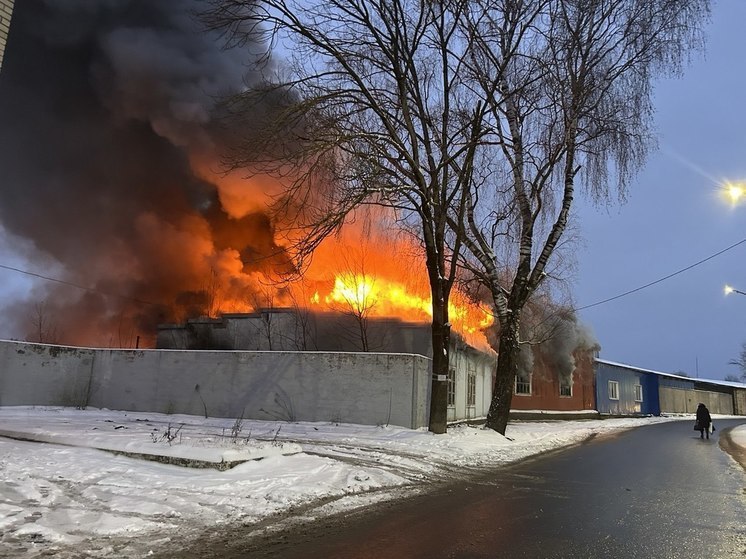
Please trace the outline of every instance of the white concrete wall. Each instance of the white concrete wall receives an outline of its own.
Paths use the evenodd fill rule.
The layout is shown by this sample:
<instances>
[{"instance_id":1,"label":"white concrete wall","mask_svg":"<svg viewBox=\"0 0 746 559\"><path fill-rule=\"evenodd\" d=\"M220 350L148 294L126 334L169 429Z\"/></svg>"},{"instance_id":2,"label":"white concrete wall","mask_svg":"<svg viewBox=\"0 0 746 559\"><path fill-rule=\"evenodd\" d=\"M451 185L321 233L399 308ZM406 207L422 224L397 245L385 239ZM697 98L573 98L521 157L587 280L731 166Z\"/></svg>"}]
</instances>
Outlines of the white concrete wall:
<instances>
[{"instance_id":1,"label":"white concrete wall","mask_svg":"<svg viewBox=\"0 0 746 559\"><path fill-rule=\"evenodd\" d=\"M0 406L39 405L89 406L109 409L171 413L206 414L212 417L232 417L308 421L335 421L365 424L389 424L415 428L427 426L431 383L429 358L411 354L373 353L132 350L89 349L0 341Z\"/></svg>"}]
</instances>

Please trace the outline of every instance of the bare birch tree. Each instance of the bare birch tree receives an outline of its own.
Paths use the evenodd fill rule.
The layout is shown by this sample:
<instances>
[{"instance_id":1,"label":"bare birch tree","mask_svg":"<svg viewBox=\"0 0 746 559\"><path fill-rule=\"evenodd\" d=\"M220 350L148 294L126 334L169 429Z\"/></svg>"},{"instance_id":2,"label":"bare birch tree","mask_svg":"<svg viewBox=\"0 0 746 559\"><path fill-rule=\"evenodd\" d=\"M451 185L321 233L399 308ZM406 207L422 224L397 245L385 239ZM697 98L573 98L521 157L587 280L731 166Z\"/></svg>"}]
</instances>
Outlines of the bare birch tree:
<instances>
[{"instance_id":1,"label":"bare birch tree","mask_svg":"<svg viewBox=\"0 0 746 559\"><path fill-rule=\"evenodd\" d=\"M742 344L741 352L738 359L733 359L729 361L729 365L735 365L739 368L740 374L739 376L733 375L728 375L731 376L730 380L739 381L746 382L746 342ZM729 380L727 377L726 380Z\"/></svg>"},{"instance_id":2,"label":"bare birch tree","mask_svg":"<svg viewBox=\"0 0 746 559\"><path fill-rule=\"evenodd\" d=\"M287 54L288 64L225 107L234 118L242 109L260 102L271 109L262 123L238 137L230 165L284 176L291 186L277 199L296 230L303 230L297 253L300 257L311 251L322 238L339 228L358 204L382 204L395 209L402 225L416 229L423 243L432 301L433 382L429 425L432 432L445 433L447 414L447 380L450 345L449 298L456 274L456 258L460 249L459 240L449 243L448 211L460 215L487 108L461 74L470 45L461 32L466 1L425 2L417 0L329 0L322 2L299 0L214 0L205 20L214 28L223 28L232 44L247 44L263 33L268 43Z\"/></svg>"},{"instance_id":3,"label":"bare birch tree","mask_svg":"<svg viewBox=\"0 0 746 559\"><path fill-rule=\"evenodd\" d=\"M528 300L543 281L569 222L578 184L595 200L605 200L615 192L621 198L655 141L652 132L652 88L656 76L679 73L691 49L702 46L702 25L710 12L707 0L477 0L472 3L467 24L473 47L469 61L471 76L490 112L494 144L499 146L500 155L483 162L483 179L467 198L466 225L463 231L470 269L487 285L500 328L496 380L486 426L505 434L520 355L521 315ZM456 228L463 226L457 215L450 224Z\"/></svg>"}]
</instances>

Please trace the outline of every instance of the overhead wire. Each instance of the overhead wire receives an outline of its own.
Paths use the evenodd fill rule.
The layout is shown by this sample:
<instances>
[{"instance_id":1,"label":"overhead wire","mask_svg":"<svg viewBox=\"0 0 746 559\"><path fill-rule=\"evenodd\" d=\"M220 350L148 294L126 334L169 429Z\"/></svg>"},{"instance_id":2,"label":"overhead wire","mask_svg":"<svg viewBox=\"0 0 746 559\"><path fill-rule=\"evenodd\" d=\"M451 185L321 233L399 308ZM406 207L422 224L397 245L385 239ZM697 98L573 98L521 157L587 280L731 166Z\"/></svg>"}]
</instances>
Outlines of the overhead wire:
<instances>
[{"instance_id":1,"label":"overhead wire","mask_svg":"<svg viewBox=\"0 0 746 559\"><path fill-rule=\"evenodd\" d=\"M574 308L575 311L583 310L598 306L627 296L657 284L688 271L733 249L746 242L746 238L735 243L690 265L658 279L638 287L594 303Z\"/></svg>"},{"instance_id":2,"label":"overhead wire","mask_svg":"<svg viewBox=\"0 0 746 559\"><path fill-rule=\"evenodd\" d=\"M110 297L114 297L135 302L141 304L153 306L164 306L161 304L152 302L124 295L109 292L81 285L76 283L47 276L19 268L3 264L0 264L0 268L19 273L47 281L69 286L89 292L98 294Z\"/></svg>"}]
</instances>

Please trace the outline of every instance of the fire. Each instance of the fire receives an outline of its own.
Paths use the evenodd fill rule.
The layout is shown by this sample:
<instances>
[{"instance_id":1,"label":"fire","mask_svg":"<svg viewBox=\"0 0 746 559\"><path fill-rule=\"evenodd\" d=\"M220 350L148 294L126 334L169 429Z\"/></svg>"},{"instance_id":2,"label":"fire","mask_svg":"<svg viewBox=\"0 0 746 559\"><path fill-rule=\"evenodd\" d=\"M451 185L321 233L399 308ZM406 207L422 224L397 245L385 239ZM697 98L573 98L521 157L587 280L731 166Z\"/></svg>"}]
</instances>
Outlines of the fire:
<instances>
[{"instance_id":1,"label":"fire","mask_svg":"<svg viewBox=\"0 0 746 559\"><path fill-rule=\"evenodd\" d=\"M338 305L347 305L353 310L363 313L379 316L409 316L420 319L432 314L430 302L422 297L408 293L406 287L400 284L367 275L336 276L332 291L323 298L324 302L331 307ZM315 297L317 302L322 298Z\"/></svg>"},{"instance_id":2,"label":"fire","mask_svg":"<svg viewBox=\"0 0 746 559\"><path fill-rule=\"evenodd\" d=\"M16 234L40 266L59 265L62 281L42 286L12 313L20 336L39 333L32 323L39 293L49 302L44 318L59 334L39 341L89 346L143 347L154 343L158 324L183 322L194 318L255 311L263 308L298 307L340 310L351 305L371 315L425 323L431 319L430 291L419 239L393 236L401 228L384 209L368 207L356 212L342 232L327 238L314 252L312 261L292 283L286 280L298 270L291 250L318 204L323 211L335 185L314 171L306 176L314 180L297 200L287 197L287 187L296 185L295 156L284 165L260 158L259 169L245 168L242 155L229 169L225 164L232 154L241 153L243 140L280 108L273 96L236 112L216 103L227 91L245 91L246 60L243 56L227 55L218 36L194 32L192 17L174 17L172 10L152 1L153 9L113 18L110 10L83 10L93 23L74 37L71 48L60 48L59 41L37 40L34 16L17 29L34 48L24 55L40 63L3 68L6 91L29 91L27 111L4 111L0 135L14 150L0 150L3 165L15 179L6 186L14 191L2 201L3 225L14 240ZM489 315L456 292L449 310L454 330L474 334L491 321ZM64 31L70 16L68 2L47 2L41 12L45 25ZM25 72L51 57L62 69L50 83L48 75ZM90 83L90 67L80 60L96 61L96 75L106 77L106 88ZM27 164L41 148L52 162L42 168ZM62 210L70 199L80 200L74 215ZM53 120L59 133L48 134L45 125ZM23 118L30 111L42 111L37 119Z\"/></svg>"},{"instance_id":3,"label":"fire","mask_svg":"<svg viewBox=\"0 0 746 559\"><path fill-rule=\"evenodd\" d=\"M414 293L404 284L368 274L347 274L335 277L333 286L327 294L323 295L317 291L310 297L309 302L312 307L355 313L361 316L394 317L415 322L424 322L432 319L432 306L430 297ZM470 340L484 346L481 332L492 324L494 319L488 311L470 301L462 293L455 291L449 302L449 317L455 329Z\"/></svg>"},{"instance_id":4,"label":"fire","mask_svg":"<svg viewBox=\"0 0 746 559\"><path fill-rule=\"evenodd\" d=\"M342 232L323 241L315 251L309 267L289 284L279 285L271 281L261 268L243 266L236 251L223 252L222 261L213 260L212 268L217 276L210 314L216 316L222 313L255 311L260 308L283 307L307 308L322 311L357 315L361 317L394 318L410 322L429 323L432 319L431 297L422 250L408 237L394 235L395 228L379 213L361 217L344 227ZM449 319L454 330L462 335L473 345L483 348L488 346L482 331L494 322L489 311L474 303L463 293L453 289L449 303Z\"/></svg>"}]
</instances>

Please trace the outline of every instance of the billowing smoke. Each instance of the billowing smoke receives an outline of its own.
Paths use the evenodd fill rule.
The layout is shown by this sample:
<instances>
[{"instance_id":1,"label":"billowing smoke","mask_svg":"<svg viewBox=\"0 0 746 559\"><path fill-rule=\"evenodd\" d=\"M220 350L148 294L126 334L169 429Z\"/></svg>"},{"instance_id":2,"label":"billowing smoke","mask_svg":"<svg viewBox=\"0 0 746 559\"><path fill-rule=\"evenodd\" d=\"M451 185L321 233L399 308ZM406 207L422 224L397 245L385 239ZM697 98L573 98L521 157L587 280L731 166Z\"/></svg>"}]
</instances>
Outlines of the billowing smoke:
<instances>
[{"instance_id":1,"label":"billowing smoke","mask_svg":"<svg viewBox=\"0 0 746 559\"><path fill-rule=\"evenodd\" d=\"M575 354L577 352L600 350L600 346L595 336L589 327L579 322L575 314L571 312L560 312L549 317L541 327L543 340L538 346L544 361L549 367L553 371L562 379L572 380L572 374L576 367Z\"/></svg>"},{"instance_id":2,"label":"billowing smoke","mask_svg":"<svg viewBox=\"0 0 746 559\"><path fill-rule=\"evenodd\" d=\"M580 322L573 311L552 301L548 294L538 294L524 307L521 324L521 337L517 365L517 374L522 377L528 377L537 373L554 377L572 382L572 375L576 367L576 357L578 353L600 351L600 345L590 327ZM499 351L499 324L495 325L489 332L492 347Z\"/></svg>"},{"instance_id":3,"label":"billowing smoke","mask_svg":"<svg viewBox=\"0 0 746 559\"><path fill-rule=\"evenodd\" d=\"M63 343L131 345L133 334L154 334L156 324L208 312L217 300L258 298L252 275L290 268L290 263L274 242L274 225L264 209L268 193L278 188L271 180L250 182L219 173L220 129L213 121L218 98L244 87L247 71L246 50L224 51L218 37L203 32L192 12L200 4L191 0L36 0L16 3L0 81L0 230L21 241L17 247L33 270L90 289L84 291L63 283L39 282L28 300L14 303L4 313L17 324L17 337L25 337L44 322L56 322L56 341Z\"/></svg>"},{"instance_id":4,"label":"billowing smoke","mask_svg":"<svg viewBox=\"0 0 746 559\"><path fill-rule=\"evenodd\" d=\"M530 344L524 343L519 346L518 362L517 363L519 377L527 377L531 375L534 369L534 347Z\"/></svg>"}]
</instances>

